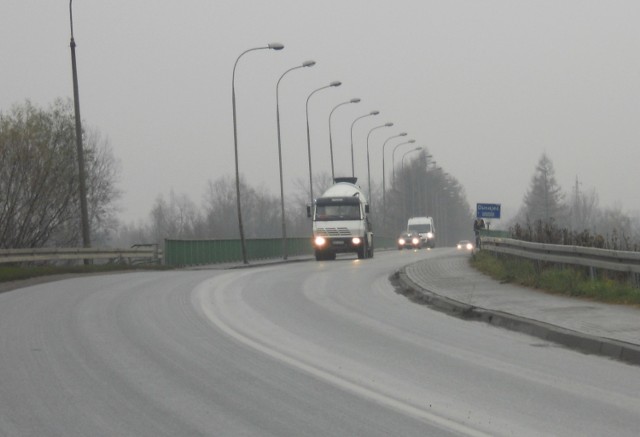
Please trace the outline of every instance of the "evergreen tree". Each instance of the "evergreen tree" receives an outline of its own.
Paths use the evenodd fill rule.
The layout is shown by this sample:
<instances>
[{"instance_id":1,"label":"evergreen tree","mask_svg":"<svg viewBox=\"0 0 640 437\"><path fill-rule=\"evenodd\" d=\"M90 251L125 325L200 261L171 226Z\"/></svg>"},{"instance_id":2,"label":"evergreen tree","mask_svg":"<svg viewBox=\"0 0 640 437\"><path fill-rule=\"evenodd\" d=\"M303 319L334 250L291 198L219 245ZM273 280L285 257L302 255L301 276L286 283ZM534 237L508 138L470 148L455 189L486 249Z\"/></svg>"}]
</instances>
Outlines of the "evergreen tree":
<instances>
[{"instance_id":1,"label":"evergreen tree","mask_svg":"<svg viewBox=\"0 0 640 437\"><path fill-rule=\"evenodd\" d=\"M440 167L436 166L427 151L423 152L396 171L396 177L386 195L387 202L384 220L387 226L382 233L388 235L396 235L398 231L406 228L408 218L414 216L430 216L434 218L437 237L437 244L441 246L452 245L459 240L471 236L473 216L466 197L465 191L456 178L446 172Z\"/></svg>"},{"instance_id":2,"label":"evergreen tree","mask_svg":"<svg viewBox=\"0 0 640 437\"><path fill-rule=\"evenodd\" d=\"M564 224L566 220L566 208L563 202L564 198L561 188L557 182L555 176L555 171L552 162L546 154L543 154L537 164L536 169L531 181L530 187L524 198L523 213L527 221L533 223L539 221L546 223Z\"/></svg>"}]
</instances>

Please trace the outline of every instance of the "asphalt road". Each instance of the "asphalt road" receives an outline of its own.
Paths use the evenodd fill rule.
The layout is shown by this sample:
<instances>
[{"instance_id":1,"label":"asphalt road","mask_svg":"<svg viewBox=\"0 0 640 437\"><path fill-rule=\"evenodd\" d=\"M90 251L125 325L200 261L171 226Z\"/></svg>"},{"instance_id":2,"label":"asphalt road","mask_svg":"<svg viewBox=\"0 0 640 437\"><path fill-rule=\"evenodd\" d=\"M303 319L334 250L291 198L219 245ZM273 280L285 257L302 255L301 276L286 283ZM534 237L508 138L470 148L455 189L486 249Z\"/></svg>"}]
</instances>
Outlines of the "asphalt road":
<instances>
[{"instance_id":1,"label":"asphalt road","mask_svg":"<svg viewBox=\"0 0 640 437\"><path fill-rule=\"evenodd\" d=\"M336 261L295 263L244 269L133 273L67 279L0 294L0 436L323 436L526 435L637 436L640 429L640 371L638 367L596 356L582 354L531 337L479 323L461 320L416 304L395 293L387 277L398 267L426 257L456 256L453 250L439 249L431 251L377 253L375 259L359 261L349 256Z\"/></svg>"}]
</instances>

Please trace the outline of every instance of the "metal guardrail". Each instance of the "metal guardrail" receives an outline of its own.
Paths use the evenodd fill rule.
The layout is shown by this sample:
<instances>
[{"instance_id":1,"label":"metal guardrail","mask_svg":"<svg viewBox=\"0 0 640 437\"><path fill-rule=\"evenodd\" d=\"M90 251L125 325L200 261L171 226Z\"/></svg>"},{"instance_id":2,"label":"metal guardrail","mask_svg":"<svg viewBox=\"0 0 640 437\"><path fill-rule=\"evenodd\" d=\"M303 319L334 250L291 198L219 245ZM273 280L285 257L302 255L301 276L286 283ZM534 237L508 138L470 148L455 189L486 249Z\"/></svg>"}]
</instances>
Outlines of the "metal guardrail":
<instances>
[{"instance_id":1,"label":"metal guardrail","mask_svg":"<svg viewBox=\"0 0 640 437\"><path fill-rule=\"evenodd\" d=\"M16 249L0 249L0 263L9 263L43 261L95 259L127 259L130 261L134 259L149 259L155 262L160 262L162 254L157 245L137 245L130 249L98 248L38 248Z\"/></svg>"},{"instance_id":2,"label":"metal guardrail","mask_svg":"<svg viewBox=\"0 0 640 437\"><path fill-rule=\"evenodd\" d=\"M481 237L481 249L541 261L565 264L569 264L614 271L633 273L640 273L640 252L623 251L585 247L535 243L505 238Z\"/></svg>"}]
</instances>

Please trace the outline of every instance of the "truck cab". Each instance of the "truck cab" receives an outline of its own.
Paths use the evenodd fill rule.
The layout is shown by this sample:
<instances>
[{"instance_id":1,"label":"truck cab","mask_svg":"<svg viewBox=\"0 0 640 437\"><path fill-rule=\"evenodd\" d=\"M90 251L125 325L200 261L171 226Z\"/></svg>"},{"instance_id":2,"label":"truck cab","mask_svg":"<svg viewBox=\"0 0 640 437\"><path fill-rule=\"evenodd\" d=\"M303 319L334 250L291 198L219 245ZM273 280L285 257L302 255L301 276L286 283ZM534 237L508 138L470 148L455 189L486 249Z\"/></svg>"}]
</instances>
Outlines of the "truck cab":
<instances>
[{"instance_id":1,"label":"truck cab","mask_svg":"<svg viewBox=\"0 0 640 437\"><path fill-rule=\"evenodd\" d=\"M313 245L316 260L334 260L337 253L355 252L360 259L373 257L374 250L372 225L369 220L369 206L363 191L355 184L356 178L336 178L336 183L323 193L321 197L317 198L310 213L313 221Z\"/></svg>"}]
</instances>

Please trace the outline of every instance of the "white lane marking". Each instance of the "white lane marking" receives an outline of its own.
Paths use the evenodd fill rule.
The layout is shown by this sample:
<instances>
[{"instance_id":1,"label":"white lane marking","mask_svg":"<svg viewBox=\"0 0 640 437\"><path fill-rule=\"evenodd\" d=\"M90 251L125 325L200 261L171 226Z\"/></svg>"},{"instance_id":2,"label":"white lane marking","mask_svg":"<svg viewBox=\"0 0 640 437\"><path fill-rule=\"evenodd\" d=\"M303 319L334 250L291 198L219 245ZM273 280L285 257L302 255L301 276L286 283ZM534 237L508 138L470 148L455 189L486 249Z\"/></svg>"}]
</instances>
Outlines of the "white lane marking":
<instances>
[{"instance_id":1,"label":"white lane marking","mask_svg":"<svg viewBox=\"0 0 640 437\"><path fill-rule=\"evenodd\" d=\"M221 298L220 294L235 281L239 279L237 275L230 274L208 280L198 285L194 290L194 300L212 324L231 337L240 342L271 357L281 361L291 366L302 370L318 378L326 381L336 386L413 417L416 417L449 430L470 436L487 437L491 435L464 425L460 423L429 412L407 403L359 385L333 374L308 364L264 345L250 338L233 328L222 319L216 310Z\"/></svg>"}]
</instances>

